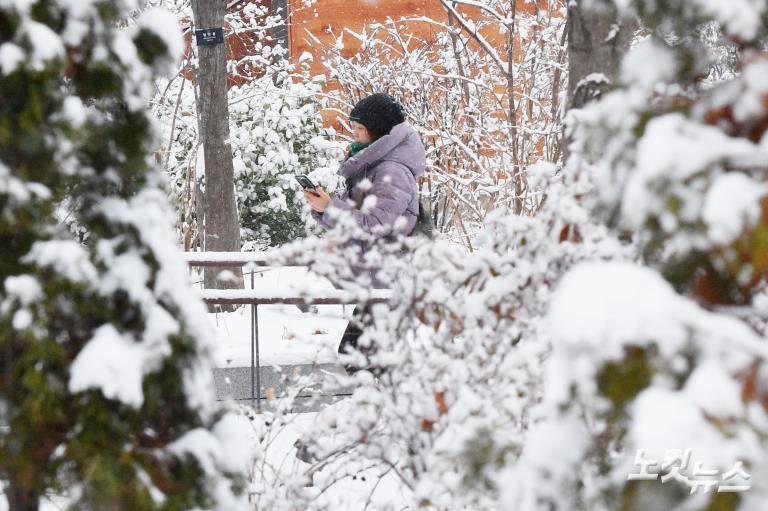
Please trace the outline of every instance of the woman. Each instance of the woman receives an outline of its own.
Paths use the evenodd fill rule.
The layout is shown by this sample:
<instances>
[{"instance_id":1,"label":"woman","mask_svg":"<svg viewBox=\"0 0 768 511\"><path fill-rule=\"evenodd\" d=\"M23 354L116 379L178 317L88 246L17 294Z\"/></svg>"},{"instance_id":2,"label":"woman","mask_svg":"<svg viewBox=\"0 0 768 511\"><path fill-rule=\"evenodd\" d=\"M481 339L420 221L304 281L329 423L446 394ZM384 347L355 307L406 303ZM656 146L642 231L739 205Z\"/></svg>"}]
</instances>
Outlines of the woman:
<instances>
[{"instance_id":1,"label":"woman","mask_svg":"<svg viewBox=\"0 0 768 511\"><path fill-rule=\"evenodd\" d=\"M338 173L346 179L345 191L332 199L322 188L316 187L315 194L305 190L304 195L312 208L314 217L322 227L328 230L335 226L340 215L350 214L362 230L375 236L388 236L394 234L410 234L416 225L419 213L419 196L415 178L423 173L426 165L424 147L415 129L406 122L403 108L391 95L377 92L359 101L350 113L350 118L354 139L348 150L347 159L341 164ZM357 341L361 333L360 321L367 308L356 312L343 336L339 350L340 354L357 346ZM373 206L362 211L361 207L368 196L377 198ZM372 279L374 287L382 287L373 274ZM402 217L405 221L396 228L395 222Z\"/></svg>"},{"instance_id":2,"label":"woman","mask_svg":"<svg viewBox=\"0 0 768 511\"><path fill-rule=\"evenodd\" d=\"M308 190L303 193L313 209L313 216L324 229L334 228L340 213L345 211L353 215L358 225L365 231L375 235L393 234L394 223L400 216L407 220L398 234L409 234L416 224L419 210L418 192L415 179L424 172L426 162L424 147L416 131L406 122L402 106L389 94L377 93L360 100L349 114L355 140L348 150L348 158L341 164L338 173L346 179L346 190L339 196L332 198L320 187L316 188L317 196ZM377 198L375 206L364 213L360 208L365 198L371 195ZM364 179L370 182L372 186L357 186Z\"/></svg>"}]
</instances>

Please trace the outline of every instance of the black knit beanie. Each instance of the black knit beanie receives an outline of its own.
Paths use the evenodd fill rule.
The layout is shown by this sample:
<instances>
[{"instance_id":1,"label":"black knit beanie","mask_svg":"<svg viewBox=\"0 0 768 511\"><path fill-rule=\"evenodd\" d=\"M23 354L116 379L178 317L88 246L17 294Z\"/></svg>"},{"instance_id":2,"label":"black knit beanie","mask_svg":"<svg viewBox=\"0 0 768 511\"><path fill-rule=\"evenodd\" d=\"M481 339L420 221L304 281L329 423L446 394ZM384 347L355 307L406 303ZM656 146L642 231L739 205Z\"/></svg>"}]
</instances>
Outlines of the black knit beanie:
<instances>
[{"instance_id":1,"label":"black knit beanie","mask_svg":"<svg viewBox=\"0 0 768 511\"><path fill-rule=\"evenodd\" d=\"M405 121L405 114L402 105L393 97L384 93L375 93L360 100L351 111L350 116L350 120L357 122L365 126L374 140L388 134L394 126Z\"/></svg>"}]
</instances>

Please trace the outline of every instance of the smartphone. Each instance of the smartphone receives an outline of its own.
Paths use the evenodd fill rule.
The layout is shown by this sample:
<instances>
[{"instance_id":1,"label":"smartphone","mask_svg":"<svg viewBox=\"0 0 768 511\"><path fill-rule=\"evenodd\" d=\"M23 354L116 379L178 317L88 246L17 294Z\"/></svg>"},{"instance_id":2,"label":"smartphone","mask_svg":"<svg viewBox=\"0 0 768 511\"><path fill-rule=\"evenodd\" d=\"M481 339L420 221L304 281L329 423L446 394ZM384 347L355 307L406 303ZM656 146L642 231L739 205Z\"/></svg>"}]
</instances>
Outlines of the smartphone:
<instances>
[{"instance_id":1,"label":"smartphone","mask_svg":"<svg viewBox=\"0 0 768 511\"><path fill-rule=\"evenodd\" d=\"M316 185L305 175L296 175L295 177L298 182L303 189L315 195L319 195L315 191Z\"/></svg>"}]
</instances>

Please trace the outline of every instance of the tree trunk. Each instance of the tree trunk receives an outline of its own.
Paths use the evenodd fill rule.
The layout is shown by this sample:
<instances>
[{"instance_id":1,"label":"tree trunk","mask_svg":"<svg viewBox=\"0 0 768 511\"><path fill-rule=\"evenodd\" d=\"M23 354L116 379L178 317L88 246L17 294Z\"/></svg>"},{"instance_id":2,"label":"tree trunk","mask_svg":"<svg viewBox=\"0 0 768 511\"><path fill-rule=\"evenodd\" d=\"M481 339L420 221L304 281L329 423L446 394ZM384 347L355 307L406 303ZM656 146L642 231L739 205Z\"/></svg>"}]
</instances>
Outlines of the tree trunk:
<instances>
[{"instance_id":1,"label":"tree trunk","mask_svg":"<svg viewBox=\"0 0 768 511\"><path fill-rule=\"evenodd\" d=\"M558 119L562 119L560 111L560 92L562 69L560 66L556 66L554 73L553 81L551 109L551 117L553 122ZM567 30L563 30L558 51L558 55L557 64L565 64L568 57L566 45L567 45ZM551 161L559 163L561 154L563 154L563 148L565 145L565 136L563 132L557 139L556 145L552 153ZM546 198L546 193L543 200L537 208L540 208Z\"/></svg>"},{"instance_id":2,"label":"tree trunk","mask_svg":"<svg viewBox=\"0 0 768 511\"><path fill-rule=\"evenodd\" d=\"M19 484L11 480L5 489L5 493L8 503L8 511L38 511L39 508L40 496L31 490L22 488Z\"/></svg>"},{"instance_id":3,"label":"tree trunk","mask_svg":"<svg viewBox=\"0 0 768 511\"><path fill-rule=\"evenodd\" d=\"M506 24L507 34L507 71L506 71L508 110L507 112L512 153L512 163L514 190L513 210L515 215L521 215L523 211L523 194L526 170L521 160L518 136L517 107L515 99L515 48L517 40L517 34L515 30L515 24L517 0L509 0L510 13L509 20Z\"/></svg>"},{"instance_id":4,"label":"tree trunk","mask_svg":"<svg viewBox=\"0 0 768 511\"><path fill-rule=\"evenodd\" d=\"M239 221L234 192L234 172L231 147L229 141L229 127L227 85L226 43L211 45L198 46L199 65L197 75L199 91L198 111L205 170L205 189L203 194L204 236L203 241L204 251L240 251ZM219 0L191 0L196 29L219 28L224 26L226 2ZM243 288L242 270L238 267L204 269L205 288ZM219 278L219 274L227 269L235 275L234 279Z\"/></svg>"},{"instance_id":5,"label":"tree trunk","mask_svg":"<svg viewBox=\"0 0 768 511\"><path fill-rule=\"evenodd\" d=\"M288 0L272 0L271 5L271 14L280 17L283 23L273 29L273 36L277 45L287 51L289 48L289 37L288 24L289 20L288 15Z\"/></svg>"},{"instance_id":6,"label":"tree trunk","mask_svg":"<svg viewBox=\"0 0 768 511\"><path fill-rule=\"evenodd\" d=\"M568 16L566 29L568 34L569 62L568 108L580 108L608 91L619 76L621 62L632 41L636 25L633 20L620 20L614 5L601 2L586 2L582 0L572 0L568 6ZM594 4L591 8L584 7L585 3Z\"/></svg>"}]
</instances>

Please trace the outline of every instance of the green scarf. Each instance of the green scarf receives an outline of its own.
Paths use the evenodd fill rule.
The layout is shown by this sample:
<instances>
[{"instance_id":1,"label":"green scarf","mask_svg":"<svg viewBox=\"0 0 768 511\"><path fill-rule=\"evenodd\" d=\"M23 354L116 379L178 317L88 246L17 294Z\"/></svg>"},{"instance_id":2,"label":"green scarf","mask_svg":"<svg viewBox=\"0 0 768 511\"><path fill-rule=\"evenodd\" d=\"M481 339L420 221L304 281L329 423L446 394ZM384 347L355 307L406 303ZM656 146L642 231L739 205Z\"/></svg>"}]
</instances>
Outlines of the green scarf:
<instances>
[{"instance_id":1,"label":"green scarf","mask_svg":"<svg viewBox=\"0 0 768 511\"><path fill-rule=\"evenodd\" d=\"M362 150L368 147L371 144L356 142L352 142L350 145L350 155L353 156L355 155Z\"/></svg>"}]
</instances>

